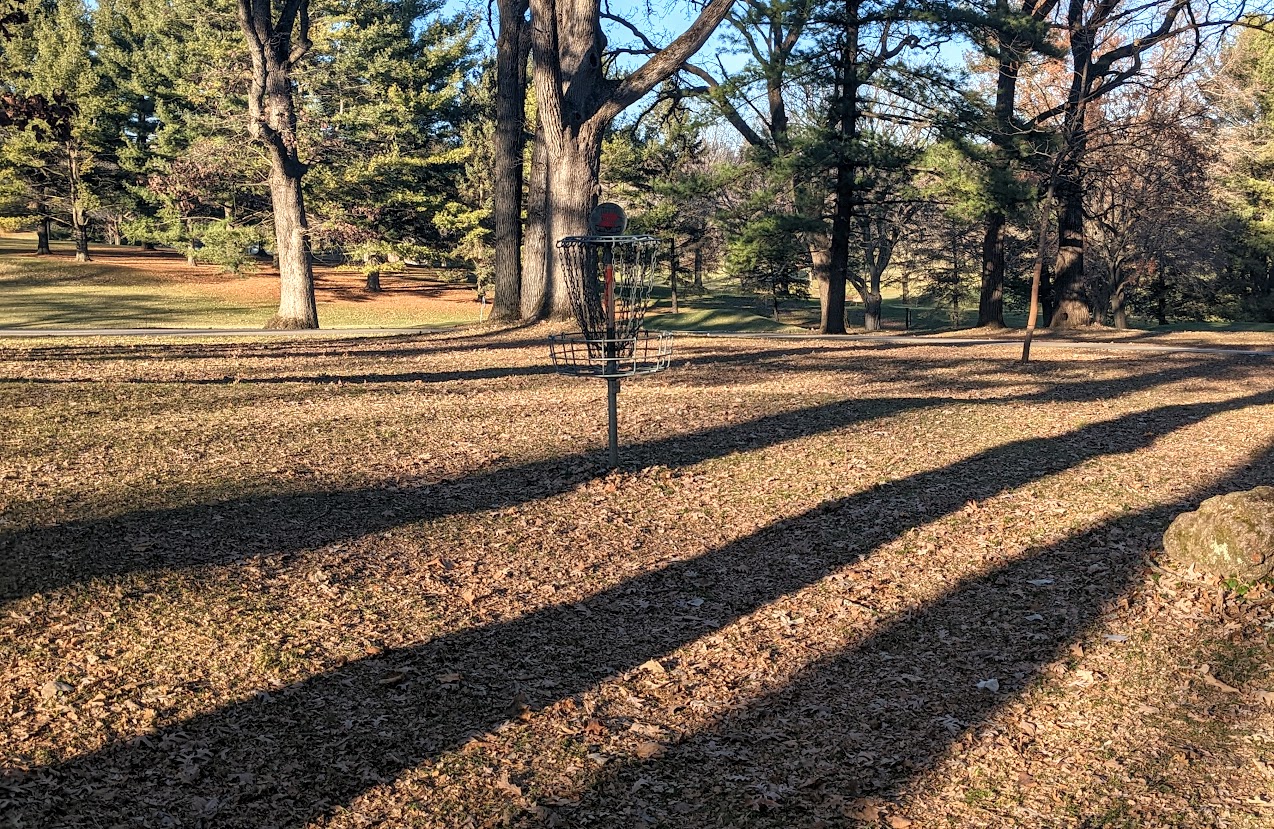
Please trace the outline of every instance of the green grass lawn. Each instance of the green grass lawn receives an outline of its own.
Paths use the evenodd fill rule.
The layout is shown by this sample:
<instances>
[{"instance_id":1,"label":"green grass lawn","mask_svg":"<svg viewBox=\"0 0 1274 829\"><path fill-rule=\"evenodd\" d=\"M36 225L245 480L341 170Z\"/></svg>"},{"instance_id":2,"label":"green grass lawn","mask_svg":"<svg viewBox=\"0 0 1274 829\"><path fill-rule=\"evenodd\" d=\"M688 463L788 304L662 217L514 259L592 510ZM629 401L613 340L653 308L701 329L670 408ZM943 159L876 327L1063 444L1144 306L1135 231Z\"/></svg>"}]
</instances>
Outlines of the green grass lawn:
<instances>
[{"instance_id":1,"label":"green grass lawn","mask_svg":"<svg viewBox=\"0 0 1274 829\"><path fill-rule=\"evenodd\" d=\"M31 234L0 235L0 328L262 328L277 309L277 288L264 274L221 274L209 264L192 273L180 258L158 254L151 258L134 248L95 247L100 259L87 263L72 262L70 242L55 242L53 257L33 257L34 239ZM465 294L430 274L384 274L385 294L366 294L359 289L359 276L322 270L317 274L319 319L323 329L358 328L444 327L478 322L478 304L454 299ZM765 333L793 333L818 329L819 309L816 298L783 300L777 323L764 296L743 289L733 277L709 276L704 294L681 293L678 314L672 314L670 290L658 274L647 324L654 330ZM886 332L934 332L971 327L976 323L976 307L972 300L961 308L955 326L949 309L901 299L895 285L885 291L882 326ZM1161 328L1149 320L1133 319L1133 327L1157 332L1208 331L1274 331L1274 325L1177 322ZM863 327L863 307L850 296L847 315L851 329ZM1025 313L1009 310L1005 320L1012 329L1025 327Z\"/></svg>"},{"instance_id":2,"label":"green grass lawn","mask_svg":"<svg viewBox=\"0 0 1274 829\"><path fill-rule=\"evenodd\" d=\"M69 258L72 248L67 242L54 242L54 257L33 257L34 241L30 234L0 235L0 328L263 328L277 309L277 288L269 277L260 273L222 274L212 265L200 266L205 275L193 280L182 260L159 254L151 265L137 248L98 248L100 260L77 264ZM387 274L381 279L388 293L375 295L355 290L335 290L338 276L329 271L317 274L319 319L323 328L438 327L477 322L478 304L434 301L448 286L417 275ZM351 275L348 281L355 284L359 277Z\"/></svg>"}]
</instances>

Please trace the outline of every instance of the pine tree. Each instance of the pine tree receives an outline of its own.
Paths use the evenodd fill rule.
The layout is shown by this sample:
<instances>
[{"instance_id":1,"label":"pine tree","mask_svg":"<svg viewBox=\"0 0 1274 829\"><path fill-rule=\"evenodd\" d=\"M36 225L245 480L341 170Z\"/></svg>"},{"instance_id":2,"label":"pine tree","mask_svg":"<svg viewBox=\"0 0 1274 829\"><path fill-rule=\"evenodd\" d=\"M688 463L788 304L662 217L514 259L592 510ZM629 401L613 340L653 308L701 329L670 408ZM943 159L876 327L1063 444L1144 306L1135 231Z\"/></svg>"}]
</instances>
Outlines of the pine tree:
<instances>
[{"instance_id":1,"label":"pine tree","mask_svg":"<svg viewBox=\"0 0 1274 829\"><path fill-rule=\"evenodd\" d=\"M6 133L0 152L12 176L23 184L28 208L44 227L53 220L69 227L76 244L76 260L85 261L89 258L89 227L91 212L99 205L114 153L114 137L110 128L114 94L94 54L89 8L80 0L60 0L55 5L45 6L5 44L3 73L18 96L63 102L64 117L37 117Z\"/></svg>"}]
</instances>

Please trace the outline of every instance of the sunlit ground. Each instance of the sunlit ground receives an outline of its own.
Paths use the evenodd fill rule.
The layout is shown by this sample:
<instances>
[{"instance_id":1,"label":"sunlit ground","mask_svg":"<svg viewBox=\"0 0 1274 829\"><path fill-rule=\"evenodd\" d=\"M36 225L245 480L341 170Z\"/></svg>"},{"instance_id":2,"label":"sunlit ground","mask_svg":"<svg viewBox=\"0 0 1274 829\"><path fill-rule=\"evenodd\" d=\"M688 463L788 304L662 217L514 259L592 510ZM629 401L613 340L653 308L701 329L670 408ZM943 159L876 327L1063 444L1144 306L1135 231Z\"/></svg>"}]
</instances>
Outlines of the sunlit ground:
<instances>
[{"instance_id":1,"label":"sunlit ground","mask_svg":"<svg viewBox=\"0 0 1274 829\"><path fill-rule=\"evenodd\" d=\"M1012 348L682 339L671 371L625 384L619 401L624 471L605 471L605 385L552 375L541 329L493 334L296 342L8 341L0 353L0 826L803 826L1268 826L1274 818L1274 722L1270 586L1226 586L1163 560L1159 539L1170 518L1208 495L1274 481L1274 372L1267 357L1044 349L1024 368Z\"/></svg>"}]
</instances>

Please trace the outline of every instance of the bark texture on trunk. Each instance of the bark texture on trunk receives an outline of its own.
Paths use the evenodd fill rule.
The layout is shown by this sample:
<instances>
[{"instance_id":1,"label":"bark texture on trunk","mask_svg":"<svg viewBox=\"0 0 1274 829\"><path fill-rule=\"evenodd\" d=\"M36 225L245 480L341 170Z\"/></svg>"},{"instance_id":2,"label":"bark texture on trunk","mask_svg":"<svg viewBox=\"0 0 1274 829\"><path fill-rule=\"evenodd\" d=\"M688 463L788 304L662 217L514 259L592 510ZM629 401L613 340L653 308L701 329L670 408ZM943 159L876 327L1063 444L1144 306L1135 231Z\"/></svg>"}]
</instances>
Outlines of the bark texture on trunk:
<instances>
[{"instance_id":1,"label":"bark texture on trunk","mask_svg":"<svg viewBox=\"0 0 1274 829\"><path fill-rule=\"evenodd\" d=\"M72 233L75 244L75 261L86 262L90 261L88 238L88 212L83 198L84 194L83 185L84 161L77 146L69 146L67 155L68 160L70 216Z\"/></svg>"},{"instance_id":2,"label":"bark texture on trunk","mask_svg":"<svg viewBox=\"0 0 1274 829\"><path fill-rule=\"evenodd\" d=\"M86 223L77 223L73 229L75 244L75 260L78 262L86 262L91 261L88 239L88 228Z\"/></svg>"},{"instance_id":3,"label":"bark texture on trunk","mask_svg":"<svg viewBox=\"0 0 1274 829\"><path fill-rule=\"evenodd\" d=\"M299 159L292 74L310 48L308 0L285 0L280 6L277 20L273 17L271 0L238 0L239 24L247 42L252 69L248 101L248 132L267 149L270 162L270 187L280 279L280 302L278 312L266 325L272 329L318 329L308 227L301 184L307 166Z\"/></svg>"},{"instance_id":4,"label":"bark texture on trunk","mask_svg":"<svg viewBox=\"0 0 1274 829\"><path fill-rule=\"evenodd\" d=\"M527 20L528 0L498 0L499 30L496 53L496 122L492 168L493 188L492 202L493 236L494 300L490 320L511 321L521 317L522 251L523 160L526 137L525 117L527 68L530 45L529 24Z\"/></svg>"},{"instance_id":5,"label":"bark texture on trunk","mask_svg":"<svg viewBox=\"0 0 1274 829\"><path fill-rule=\"evenodd\" d=\"M1079 172L1063 174L1057 186L1057 213L1058 245L1053 276L1054 280L1053 308L1050 328L1073 328L1089 325L1092 321L1090 296L1086 282L1084 258L1084 221L1082 181Z\"/></svg>"},{"instance_id":6,"label":"bark texture on trunk","mask_svg":"<svg viewBox=\"0 0 1274 829\"><path fill-rule=\"evenodd\" d=\"M548 259L551 252L548 242L545 218L548 177L548 165L543 130L537 125L535 140L533 144L526 205L526 223L523 241L523 255L520 292L520 311L522 319L535 320L547 318L550 301Z\"/></svg>"},{"instance_id":7,"label":"bark texture on trunk","mask_svg":"<svg viewBox=\"0 0 1274 829\"><path fill-rule=\"evenodd\" d=\"M868 290L864 296L864 329L870 332L881 331L883 326L882 314L883 296L878 292Z\"/></svg>"}]
</instances>

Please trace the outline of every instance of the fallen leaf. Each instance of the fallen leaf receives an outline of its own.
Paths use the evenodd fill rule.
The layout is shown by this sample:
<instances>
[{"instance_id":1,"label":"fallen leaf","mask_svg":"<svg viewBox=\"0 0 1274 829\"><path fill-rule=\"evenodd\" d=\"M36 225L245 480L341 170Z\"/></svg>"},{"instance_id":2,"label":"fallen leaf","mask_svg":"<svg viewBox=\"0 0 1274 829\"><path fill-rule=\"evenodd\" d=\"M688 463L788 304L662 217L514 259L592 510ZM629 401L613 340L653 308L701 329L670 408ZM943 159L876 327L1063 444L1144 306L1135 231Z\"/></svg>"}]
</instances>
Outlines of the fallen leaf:
<instances>
[{"instance_id":1,"label":"fallen leaf","mask_svg":"<svg viewBox=\"0 0 1274 829\"><path fill-rule=\"evenodd\" d=\"M459 682L463 679L463 675L460 673L447 673L436 676L438 682L446 684Z\"/></svg>"},{"instance_id":2,"label":"fallen leaf","mask_svg":"<svg viewBox=\"0 0 1274 829\"><path fill-rule=\"evenodd\" d=\"M1054 584L1054 579L1050 578L1038 579L1028 580L1027 583L1034 586L1044 586Z\"/></svg>"},{"instance_id":3,"label":"fallen leaf","mask_svg":"<svg viewBox=\"0 0 1274 829\"><path fill-rule=\"evenodd\" d=\"M648 759L656 756L662 753L663 747L660 743L650 740L641 742L635 749L634 754L640 759Z\"/></svg>"},{"instance_id":4,"label":"fallen leaf","mask_svg":"<svg viewBox=\"0 0 1274 829\"><path fill-rule=\"evenodd\" d=\"M652 659L640 664L640 669L654 674L661 675L665 674L667 672L659 661Z\"/></svg>"},{"instance_id":5,"label":"fallen leaf","mask_svg":"<svg viewBox=\"0 0 1274 829\"><path fill-rule=\"evenodd\" d=\"M1210 665L1206 663L1199 667L1199 671L1205 683L1210 686L1216 688L1224 693L1241 694L1239 689L1224 682L1212 675Z\"/></svg>"},{"instance_id":6,"label":"fallen leaf","mask_svg":"<svg viewBox=\"0 0 1274 829\"><path fill-rule=\"evenodd\" d=\"M517 797L521 796L523 792L520 786L509 781L508 772L502 772L496 781L496 787L500 790Z\"/></svg>"},{"instance_id":7,"label":"fallen leaf","mask_svg":"<svg viewBox=\"0 0 1274 829\"><path fill-rule=\"evenodd\" d=\"M913 824L913 820L901 815L892 815L887 818L886 823L893 829L906 829Z\"/></svg>"},{"instance_id":8,"label":"fallen leaf","mask_svg":"<svg viewBox=\"0 0 1274 829\"><path fill-rule=\"evenodd\" d=\"M994 693L999 691L1000 686L998 678L992 677L978 682L976 687L979 689L987 690Z\"/></svg>"},{"instance_id":9,"label":"fallen leaf","mask_svg":"<svg viewBox=\"0 0 1274 829\"><path fill-rule=\"evenodd\" d=\"M849 808L849 817L858 820L868 822L876 822L887 812L885 800L875 797L865 797L854 801Z\"/></svg>"}]
</instances>

